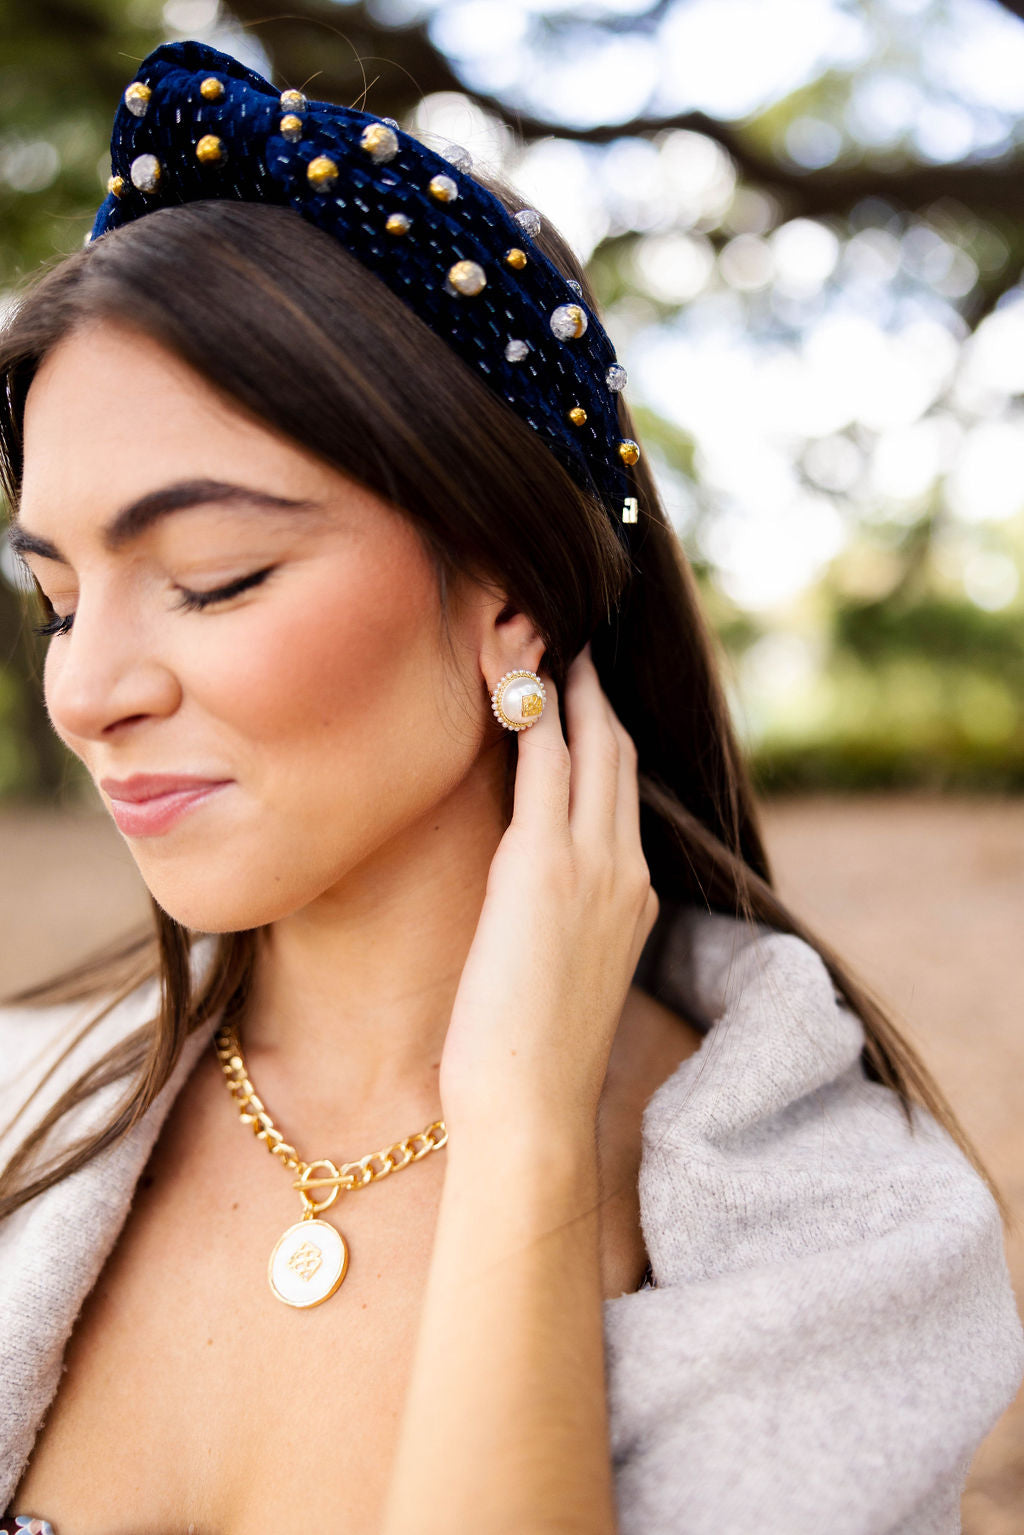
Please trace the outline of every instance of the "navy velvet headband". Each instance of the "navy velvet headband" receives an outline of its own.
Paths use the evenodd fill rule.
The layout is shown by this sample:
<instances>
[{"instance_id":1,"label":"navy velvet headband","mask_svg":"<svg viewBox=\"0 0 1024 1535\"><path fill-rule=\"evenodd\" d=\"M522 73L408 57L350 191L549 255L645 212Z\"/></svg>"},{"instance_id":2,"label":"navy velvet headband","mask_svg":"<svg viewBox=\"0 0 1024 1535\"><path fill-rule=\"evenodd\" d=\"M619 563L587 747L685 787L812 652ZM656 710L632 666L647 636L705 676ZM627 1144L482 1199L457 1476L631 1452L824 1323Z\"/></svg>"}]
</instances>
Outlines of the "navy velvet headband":
<instances>
[{"instance_id":1,"label":"navy velvet headband","mask_svg":"<svg viewBox=\"0 0 1024 1535\"><path fill-rule=\"evenodd\" d=\"M91 241L159 207L218 197L287 205L336 238L403 301L536 431L578 484L602 498L623 541L622 525L638 519L628 471L640 456L637 444L621 436L616 402L627 378L607 334L580 294L533 242L541 217L530 208L512 216L492 193L471 177L465 151L446 159L403 132L390 120L273 88L262 76L210 45L192 40L161 44L143 60L116 110L111 139L112 176L89 237Z\"/></svg>"}]
</instances>

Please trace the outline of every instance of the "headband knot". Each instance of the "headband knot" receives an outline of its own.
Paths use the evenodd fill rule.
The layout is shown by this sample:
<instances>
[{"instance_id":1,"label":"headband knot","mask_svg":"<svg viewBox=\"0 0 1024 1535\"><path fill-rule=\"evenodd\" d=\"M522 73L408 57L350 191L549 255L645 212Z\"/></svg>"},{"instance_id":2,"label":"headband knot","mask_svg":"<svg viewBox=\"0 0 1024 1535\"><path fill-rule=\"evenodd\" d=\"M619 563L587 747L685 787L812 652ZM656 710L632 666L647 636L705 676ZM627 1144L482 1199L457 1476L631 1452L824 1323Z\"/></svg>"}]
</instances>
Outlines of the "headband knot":
<instances>
[{"instance_id":1,"label":"headband knot","mask_svg":"<svg viewBox=\"0 0 1024 1535\"><path fill-rule=\"evenodd\" d=\"M598 317L587 308L578 285L564 277L534 242L542 222L533 208L511 214L497 196L472 177L468 152L453 146L449 158L431 150L388 119L312 99L299 90L278 91L258 73L210 45L191 40L161 44L144 59L116 110L111 139L111 177L88 239L92 241L156 208L215 198L286 205L334 237L450 346L490 389L534 429L579 485L602 498L617 529L637 518L626 469L640 457L637 445L619 433L617 402L627 376Z\"/></svg>"}]
</instances>

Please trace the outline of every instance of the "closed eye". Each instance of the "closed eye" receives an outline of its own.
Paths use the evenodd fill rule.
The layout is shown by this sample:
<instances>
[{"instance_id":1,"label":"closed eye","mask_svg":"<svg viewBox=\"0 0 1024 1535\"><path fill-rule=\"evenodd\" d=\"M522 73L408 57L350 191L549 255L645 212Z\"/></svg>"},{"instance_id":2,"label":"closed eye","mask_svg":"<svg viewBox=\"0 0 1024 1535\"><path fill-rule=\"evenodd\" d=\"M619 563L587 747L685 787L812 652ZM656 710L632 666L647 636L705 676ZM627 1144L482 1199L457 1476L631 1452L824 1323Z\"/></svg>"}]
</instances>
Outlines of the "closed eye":
<instances>
[{"instance_id":1,"label":"closed eye","mask_svg":"<svg viewBox=\"0 0 1024 1535\"><path fill-rule=\"evenodd\" d=\"M276 567L270 566L243 576L223 586L205 591L196 591L179 586L180 598L176 606L182 609L197 611L228 600L263 583ZM33 627L37 635L51 636L67 634L72 629L74 614L67 614L62 617L55 614L44 623Z\"/></svg>"},{"instance_id":2,"label":"closed eye","mask_svg":"<svg viewBox=\"0 0 1024 1535\"><path fill-rule=\"evenodd\" d=\"M192 610L201 610L218 603L226 601L263 583L276 567L270 566L241 577L223 586L205 591L194 591L179 586L180 598L177 607Z\"/></svg>"}]
</instances>

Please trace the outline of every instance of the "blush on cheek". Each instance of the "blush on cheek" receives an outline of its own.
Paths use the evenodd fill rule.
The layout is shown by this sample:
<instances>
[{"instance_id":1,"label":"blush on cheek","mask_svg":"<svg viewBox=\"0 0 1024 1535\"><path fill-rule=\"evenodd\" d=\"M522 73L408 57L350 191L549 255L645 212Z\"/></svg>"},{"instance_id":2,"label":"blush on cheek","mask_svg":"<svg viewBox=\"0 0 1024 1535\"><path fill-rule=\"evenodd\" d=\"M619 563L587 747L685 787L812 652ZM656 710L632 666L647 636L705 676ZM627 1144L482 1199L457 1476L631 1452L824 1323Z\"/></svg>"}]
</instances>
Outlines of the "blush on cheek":
<instances>
[{"instance_id":1,"label":"blush on cheek","mask_svg":"<svg viewBox=\"0 0 1024 1535\"><path fill-rule=\"evenodd\" d=\"M193 691L205 715L225 724L248 758L250 748L266 772L298 773L315 782L330 751L336 770L363 753L384 750L391 735L408 745L410 728L435 714L437 693L445 686L439 642L439 596L434 574L411 531L403 527L403 538L387 541L399 547L382 549L376 531L371 547L341 545L337 552L282 571L261 596L235 615L224 615L223 641L215 618L204 636L201 656L192 657Z\"/></svg>"}]
</instances>

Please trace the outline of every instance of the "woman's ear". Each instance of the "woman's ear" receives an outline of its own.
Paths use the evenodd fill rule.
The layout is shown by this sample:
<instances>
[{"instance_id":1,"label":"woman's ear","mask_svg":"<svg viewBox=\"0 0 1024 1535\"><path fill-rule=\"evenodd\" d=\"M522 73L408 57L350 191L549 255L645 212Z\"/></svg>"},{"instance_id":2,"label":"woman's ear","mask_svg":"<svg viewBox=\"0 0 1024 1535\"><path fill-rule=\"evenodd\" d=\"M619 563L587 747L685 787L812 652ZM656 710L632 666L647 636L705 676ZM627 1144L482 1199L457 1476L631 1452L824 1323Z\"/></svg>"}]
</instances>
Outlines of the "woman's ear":
<instances>
[{"instance_id":1,"label":"woman's ear","mask_svg":"<svg viewBox=\"0 0 1024 1535\"><path fill-rule=\"evenodd\" d=\"M517 607L501 592L489 598L481 615L480 669L490 692L507 672L522 669L538 671L546 649L546 642L531 618Z\"/></svg>"}]
</instances>

